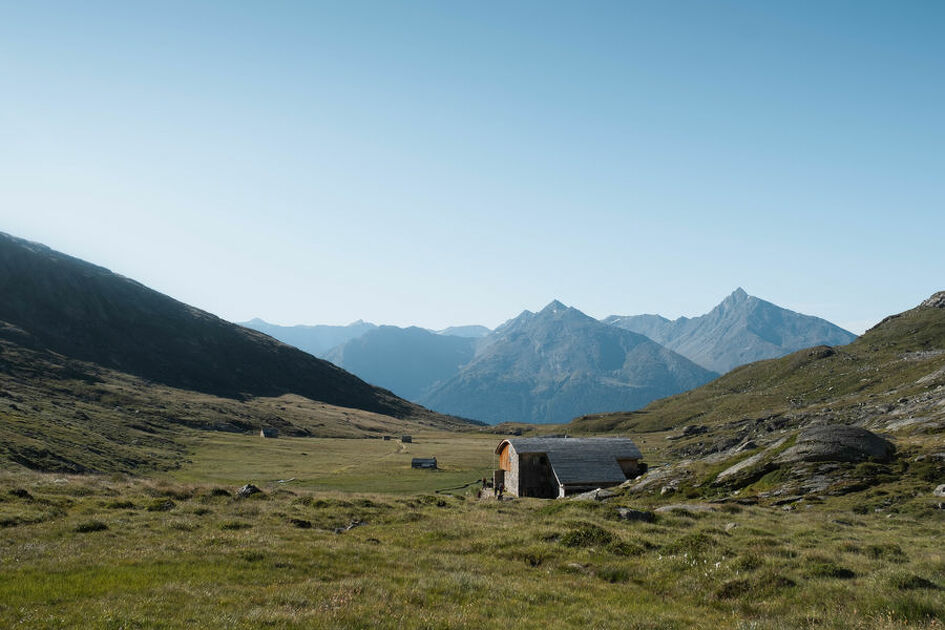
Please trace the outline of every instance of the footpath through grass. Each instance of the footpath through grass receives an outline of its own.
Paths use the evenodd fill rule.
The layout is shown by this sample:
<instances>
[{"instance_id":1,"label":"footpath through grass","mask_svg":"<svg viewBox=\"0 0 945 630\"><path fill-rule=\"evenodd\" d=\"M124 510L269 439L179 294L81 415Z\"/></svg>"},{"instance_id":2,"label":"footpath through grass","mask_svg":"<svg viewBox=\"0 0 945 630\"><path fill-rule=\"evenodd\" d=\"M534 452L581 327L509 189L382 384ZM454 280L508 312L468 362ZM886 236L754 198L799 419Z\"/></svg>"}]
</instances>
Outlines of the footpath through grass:
<instances>
[{"instance_id":1,"label":"footpath through grass","mask_svg":"<svg viewBox=\"0 0 945 630\"><path fill-rule=\"evenodd\" d=\"M0 627L9 628L260 628L488 628L509 627L678 628L941 628L945 610L945 552L942 547L943 511L857 514L820 504L797 510L729 505L699 515L678 511L656 515L652 522L621 521L616 503L527 500L479 502L467 496L359 494L274 488L246 500L234 497L234 485L180 483L171 481L0 473Z\"/></svg>"}]
</instances>

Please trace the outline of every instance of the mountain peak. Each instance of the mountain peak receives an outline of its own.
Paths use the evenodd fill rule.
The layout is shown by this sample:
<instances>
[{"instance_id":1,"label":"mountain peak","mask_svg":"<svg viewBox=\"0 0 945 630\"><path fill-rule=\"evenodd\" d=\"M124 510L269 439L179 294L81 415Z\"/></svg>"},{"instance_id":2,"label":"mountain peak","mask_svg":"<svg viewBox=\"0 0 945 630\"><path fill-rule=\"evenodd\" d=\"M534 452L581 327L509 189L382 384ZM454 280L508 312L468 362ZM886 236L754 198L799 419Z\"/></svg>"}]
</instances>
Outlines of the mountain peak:
<instances>
[{"instance_id":1,"label":"mountain peak","mask_svg":"<svg viewBox=\"0 0 945 630\"><path fill-rule=\"evenodd\" d=\"M750 297L748 293L747 293L743 288L739 287L728 296L730 300L738 302L743 301Z\"/></svg>"},{"instance_id":2,"label":"mountain peak","mask_svg":"<svg viewBox=\"0 0 945 630\"><path fill-rule=\"evenodd\" d=\"M547 305L543 308L541 312L543 313L547 312L554 313L568 309L568 307L558 300L554 299Z\"/></svg>"}]
</instances>

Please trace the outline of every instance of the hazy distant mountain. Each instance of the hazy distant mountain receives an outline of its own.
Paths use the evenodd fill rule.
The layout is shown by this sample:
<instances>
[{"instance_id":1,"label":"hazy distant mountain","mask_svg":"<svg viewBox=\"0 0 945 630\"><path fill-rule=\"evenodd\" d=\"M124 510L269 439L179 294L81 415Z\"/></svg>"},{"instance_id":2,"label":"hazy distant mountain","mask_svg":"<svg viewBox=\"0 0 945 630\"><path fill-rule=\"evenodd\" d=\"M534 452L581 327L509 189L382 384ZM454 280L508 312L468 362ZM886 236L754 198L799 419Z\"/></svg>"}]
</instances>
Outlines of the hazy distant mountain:
<instances>
[{"instance_id":1,"label":"hazy distant mountain","mask_svg":"<svg viewBox=\"0 0 945 630\"><path fill-rule=\"evenodd\" d=\"M373 384L389 389L398 395L413 400L419 399L436 383L447 380L456 374L461 366L472 359L477 339L470 337L436 333L418 327L402 328L391 326L382 326L327 352L325 358Z\"/></svg>"},{"instance_id":2,"label":"hazy distant mountain","mask_svg":"<svg viewBox=\"0 0 945 630\"><path fill-rule=\"evenodd\" d=\"M268 323L261 319L255 318L240 325L265 333L283 342L296 347L318 357L324 358L325 353L331 349L359 336L378 327L374 324L359 320L346 326L318 325L308 325L282 326Z\"/></svg>"},{"instance_id":3,"label":"hazy distant mountain","mask_svg":"<svg viewBox=\"0 0 945 630\"><path fill-rule=\"evenodd\" d=\"M479 325L469 325L465 326L453 326L436 332L441 335L475 338L481 338L489 335L492 331L487 327Z\"/></svg>"},{"instance_id":4,"label":"hazy distant mountain","mask_svg":"<svg viewBox=\"0 0 945 630\"><path fill-rule=\"evenodd\" d=\"M479 342L477 356L452 378L419 399L434 409L491 422L508 421L561 422L579 415L607 410L636 409L655 399L702 385L717 375L641 335L605 324L555 300L538 313L525 312L501 326Z\"/></svg>"},{"instance_id":5,"label":"hazy distant mountain","mask_svg":"<svg viewBox=\"0 0 945 630\"><path fill-rule=\"evenodd\" d=\"M801 349L819 345L844 345L856 339L855 335L821 318L800 314L752 296L739 288L708 313L699 317L670 320L658 315L612 316L605 319L605 323L641 334L709 369L723 373L741 365L763 359L779 357Z\"/></svg>"}]
</instances>

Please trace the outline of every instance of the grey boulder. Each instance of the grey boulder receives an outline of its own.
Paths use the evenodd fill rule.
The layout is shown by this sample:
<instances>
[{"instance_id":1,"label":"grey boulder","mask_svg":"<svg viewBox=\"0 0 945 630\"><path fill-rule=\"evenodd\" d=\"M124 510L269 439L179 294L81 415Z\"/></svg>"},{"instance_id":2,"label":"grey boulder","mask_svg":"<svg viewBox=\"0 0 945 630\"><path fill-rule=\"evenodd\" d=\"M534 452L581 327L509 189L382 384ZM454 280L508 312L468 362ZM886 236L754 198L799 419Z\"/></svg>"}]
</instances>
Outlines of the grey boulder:
<instances>
[{"instance_id":1,"label":"grey boulder","mask_svg":"<svg viewBox=\"0 0 945 630\"><path fill-rule=\"evenodd\" d=\"M859 462L868 460L889 461L895 453L895 446L889 441L863 428L843 425L827 425L807 428L800 432L794 445L787 449L773 461L777 464L790 464L804 462L820 462L824 461L847 462Z\"/></svg>"}]
</instances>

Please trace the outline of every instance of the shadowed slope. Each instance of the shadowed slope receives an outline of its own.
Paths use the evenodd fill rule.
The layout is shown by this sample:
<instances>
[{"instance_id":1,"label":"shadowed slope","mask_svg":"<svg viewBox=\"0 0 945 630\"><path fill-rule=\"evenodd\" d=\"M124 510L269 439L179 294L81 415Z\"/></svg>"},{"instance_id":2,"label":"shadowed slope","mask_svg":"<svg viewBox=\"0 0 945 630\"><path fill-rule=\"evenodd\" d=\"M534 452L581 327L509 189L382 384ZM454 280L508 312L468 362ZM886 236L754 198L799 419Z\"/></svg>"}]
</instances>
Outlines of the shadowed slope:
<instances>
[{"instance_id":1,"label":"shadowed slope","mask_svg":"<svg viewBox=\"0 0 945 630\"><path fill-rule=\"evenodd\" d=\"M293 393L324 402L398 416L416 413L417 407L366 383L331 364L254 331L236 325L175 300L107 270L34 243L0 233L0 320L18 331L15 342L33 349L44 349L172 386L228 397L271 396Z\"/></svg>"}]
</instances>

